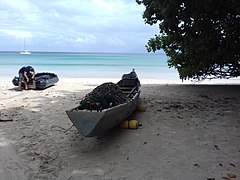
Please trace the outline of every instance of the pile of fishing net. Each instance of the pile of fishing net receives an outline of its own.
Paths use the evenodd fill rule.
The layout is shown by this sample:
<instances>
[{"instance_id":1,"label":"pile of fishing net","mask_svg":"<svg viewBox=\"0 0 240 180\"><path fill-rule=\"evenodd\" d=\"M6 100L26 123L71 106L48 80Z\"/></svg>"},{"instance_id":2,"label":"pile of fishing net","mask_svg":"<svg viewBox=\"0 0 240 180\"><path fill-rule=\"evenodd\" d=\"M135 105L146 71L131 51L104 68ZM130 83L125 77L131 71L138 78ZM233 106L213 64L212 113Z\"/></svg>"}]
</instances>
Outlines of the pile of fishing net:
<instances>
[{"instance_id":1,"label":"pile of fishing net","mask_svg":"<svg viewBox=\"0 0 240 180\"><path fill-rule=\"evenodd\" d=\"M81 100L80 104L82 108L90 110L95 110L100 111L104 109L112 107L122 103L126 102L126 97L120 89L118 85L110 82L108 82L96 87L93 91L89 93Z\"/></svg>"}]
</instances>

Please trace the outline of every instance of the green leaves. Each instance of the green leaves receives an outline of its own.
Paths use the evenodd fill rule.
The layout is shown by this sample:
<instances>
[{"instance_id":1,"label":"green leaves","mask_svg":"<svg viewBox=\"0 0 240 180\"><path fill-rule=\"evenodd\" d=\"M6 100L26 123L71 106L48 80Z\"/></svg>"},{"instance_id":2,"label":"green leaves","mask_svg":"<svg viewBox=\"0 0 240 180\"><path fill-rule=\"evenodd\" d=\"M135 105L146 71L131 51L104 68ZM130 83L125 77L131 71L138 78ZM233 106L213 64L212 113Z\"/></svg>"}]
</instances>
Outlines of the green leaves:
<instances>
[{"instance_id":1,"label":"green leaves","mask_svg":"<svg viewBox=\"0 0 240 180\"><path fill-rule=\"evenodd\" d=\"M207 78L225 78L236 77L240 75L240 3L236 0L225 1L223 0L199 1L187 0L183 1L175 0L144 0L139 3L147 7L143 15L143 17L148 25L159 24L160 34L150 39L146 45L148 52L155 52L158 50L163 49L169 58L168 63L170 67L174 67L178 70L180 79L194 79L201 80Z\"/></svg>"}]
</instances>

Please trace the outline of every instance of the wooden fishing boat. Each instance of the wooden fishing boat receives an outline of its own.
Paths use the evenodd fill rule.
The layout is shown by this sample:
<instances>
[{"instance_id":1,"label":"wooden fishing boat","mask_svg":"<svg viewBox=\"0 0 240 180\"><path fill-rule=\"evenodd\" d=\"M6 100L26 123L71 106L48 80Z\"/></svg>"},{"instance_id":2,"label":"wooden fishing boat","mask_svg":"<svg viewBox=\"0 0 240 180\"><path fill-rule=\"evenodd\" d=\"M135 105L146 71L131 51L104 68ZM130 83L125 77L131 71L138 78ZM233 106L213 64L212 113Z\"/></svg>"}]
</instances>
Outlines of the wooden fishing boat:
<instances>
[{"instance_id":1,"label":"wooden fishing boat","mask_svg":"<svg viewBox=\"0 0 240 180\"><path fill-rule=\"evenodd\" d=\"M30 83L29 81L29 89L36 89L41 90L49 87L52 86L59 81L58 76L56 74L47 72L43 72L41 73L37 73L35 76L34 81L33 79ZM15 76L13 80L12 79L12 83L16 86L18 86L19 79L20 78ZM23 88L25 86L23 82L22 84Z\"/></svg>"},{"instance_id":2,"label":"wooden fishing boat","mask_svg":"<svg viewBox=\"0 0 240 180\"><path fill-rule=\"evenodd\" d=\"M100 107L98 102L93 103L88 101L88 103L80 103L80 105L75 108L66 111L66 113L73 124L82 135L86 137L98 136L102 134L106 131L112 128L116 127L127 118L131 115L136 108L137 107L140 94L140 82L135 72L133 71L129 74L123 75L121 80L117 83L115 89L120 89L120 93L124 96L122 101L119 103L113 102L113 104L110 100L115 101L110 98L109 102L107 99L110 95L114 93L110 92L107 92L107 90L103 90L105 95L104 98L104 102L108 101L105 103L110 105L108 106ZM116 95L117 100L120 101L119 95ZM99 87L95 88L96 89Z\"/></svg>"}]
</instances>

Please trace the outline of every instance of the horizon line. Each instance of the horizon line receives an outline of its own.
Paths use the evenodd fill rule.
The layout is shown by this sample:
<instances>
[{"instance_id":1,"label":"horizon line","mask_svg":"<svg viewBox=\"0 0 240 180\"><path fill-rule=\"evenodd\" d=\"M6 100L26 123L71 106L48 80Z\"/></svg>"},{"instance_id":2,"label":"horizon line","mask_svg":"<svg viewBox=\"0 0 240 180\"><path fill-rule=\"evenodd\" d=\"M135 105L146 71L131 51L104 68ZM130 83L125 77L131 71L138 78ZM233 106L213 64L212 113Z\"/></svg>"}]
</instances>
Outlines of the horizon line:
<instances>
[{"instance_id":1,"label":"horizon line","mask_svg":"<svg viewBox=\"0 0 240 180\"><path fill-rule=\"evenodd\" d=\"M32 53L74 53L72 54L76 53L75 54L79 53L84 54L107 54L105 53L110 54L162 54L166 55L165 54L164 52L89 52L73 51L32 51L28 50ZM0 50L0 53L19 53L22 51L15 51L17 50L11 51L4 51Z\"/></svg>"}]
</instances>

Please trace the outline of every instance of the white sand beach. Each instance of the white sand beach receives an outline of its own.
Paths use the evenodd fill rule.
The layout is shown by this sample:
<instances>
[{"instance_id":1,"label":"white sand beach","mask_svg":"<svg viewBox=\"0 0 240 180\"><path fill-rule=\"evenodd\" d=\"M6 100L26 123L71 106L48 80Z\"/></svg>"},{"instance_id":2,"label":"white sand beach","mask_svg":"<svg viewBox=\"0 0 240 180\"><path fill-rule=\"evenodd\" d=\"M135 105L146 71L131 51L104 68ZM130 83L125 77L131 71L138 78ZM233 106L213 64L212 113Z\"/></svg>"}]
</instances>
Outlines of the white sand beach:
<instances>
[{"instance_id":1,"label":"white sand beach","mask_svg":"<svg viewBox=\"0 0 240 180\"><path fill-rule=\"evenodd\" d=\"M134 117L143 125L137 130L115 128L100 137L86 138L79 134L75 127L69 129L72 125L64 110L74 108L85 95L98 85L106 81L106 79L62 79L54 86L44 90L16 91L17 87L12 86L11 80L0 79L0 179L5 180L32 180L38 179L64 180L127 179L193 180L199 180L240 179L240 85L226 85L222 83L218 85L204 84L188 84L182 85L165 82L161 84L149 80L143 81L141 96L141 102L146 108L146 112L136 112ZM114 79L108 81L117 82Z\"/></svg>"}]
</instances>

